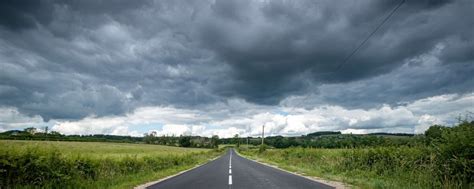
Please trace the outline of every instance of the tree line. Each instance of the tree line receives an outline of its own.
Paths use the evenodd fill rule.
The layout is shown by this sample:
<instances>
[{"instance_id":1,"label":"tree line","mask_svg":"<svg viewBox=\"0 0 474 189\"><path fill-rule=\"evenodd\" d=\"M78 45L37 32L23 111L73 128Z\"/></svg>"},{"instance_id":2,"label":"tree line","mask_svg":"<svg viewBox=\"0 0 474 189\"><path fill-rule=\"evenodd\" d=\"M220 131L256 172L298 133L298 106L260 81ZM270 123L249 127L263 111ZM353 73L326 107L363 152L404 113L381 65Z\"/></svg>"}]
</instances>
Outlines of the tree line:
<instances>
[{"instance_id":1,"label":"tree line","mask_svg":"<svg viewBox=\"0 0 474 189\"><path fill-rule=\"evenodd\" d=\"M383 133L361 134L343 134L340 132L326 131L310 133L306 135L289 137L281 136L273 136L265 137L264 144L269 147L278 148L300 147L309 148L364 148L369 147L398 146L413 146L426 145L434 141L441 136L443 132L449 131L452 128L439 125L433 125L424 134L418 135L402 133ZM183 135L177 136L160 136L155 132L145 133L143 137L122 136L97 134L93 135L64 135L55 131L48 132L47 128L41 131L35 128L31 127L23 130L13 130L0 133L0 139L21 140L43 140L66 141L112 142L135 143L141 143L174 146L184 147L207 148L217 148L219 144L230 144L238 147L242 144L247 144L253 146L261 145L261 137L240 137L236 134L233 138L220 138L216 135L211 137L195 136L187 136ZM473 122L463 121L464 124L473 124Z\"/></svg>"},{"instance_id":2,"label":"tree line","mask_svg":"<svg viewBox=\"0 0 474 189\"><path fill-rule=\"evenodd\" d=\"M65 135L55 131L48 131L47 127L42 130L32 127L30 127L23 130L12 130L0 133L0 139L9 140L33 140L56 141L69 141L92 142L108 142L131 143L139 143L154 144L183 147L206 148L217 148L219 144L219 137L215 135L211 137L191 136L158 136L155 132L145 133L143 137L122 136L116 135L106 135L102 134L86 135Z\"/></svg>"},{"instance_id":3,"label":"tree line","mask_svg":"<svg viewBox=\"0 0 474 189\"><path fill-rule=\"evenodd\" d=\"M156 132L152 131L151 133L145 133L145 136L143 137L143 141L148 144L155 144L173 146L187 147L202 148L218 148L219 142L219 138L217 135L213 135L211 138L207 137L195 136L158 136Z\"/></svg>"}]
</instances>

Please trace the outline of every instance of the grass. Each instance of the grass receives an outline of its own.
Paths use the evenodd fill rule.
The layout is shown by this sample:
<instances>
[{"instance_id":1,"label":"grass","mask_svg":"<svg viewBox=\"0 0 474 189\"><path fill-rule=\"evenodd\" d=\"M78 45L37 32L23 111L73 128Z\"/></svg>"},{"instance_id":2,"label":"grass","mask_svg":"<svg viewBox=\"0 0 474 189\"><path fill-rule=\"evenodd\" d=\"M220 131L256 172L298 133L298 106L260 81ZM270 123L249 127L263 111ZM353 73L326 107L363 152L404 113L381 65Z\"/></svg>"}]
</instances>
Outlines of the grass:
<instances>
[{"instance_id":1,"label":"grass","mask_svg":"<svg viewBox=\"0 0 474 189\"><path fill-rule=\"evenodd\" d=\"M472 184L467 186L451 180L440 180L437 176L438 167L435 163L435 157L433 153L427 149L419 147L401 147L397 148L393 147L376 147L378 148L354 149L313 149L305 148L273 149L268 149L260 154L257 149L246 150L245 148L240 150L240 153L248 157L271 164L276 165L284 169L310 176L314 176L331 180L341 181L362 188L459 188L472 187Z\"/></svg>"},{"instance_id":2,"label":"grass","mask_svg":"<svg viewBox=\"0 0 474 189\"><path fill-rule=\"evenodd\" d=\"M156 145L90 142L20 141L6 141L0 141L0 188L29 188L33 187L48 188L53 187L58 188L130 188L134 186L168 176L207 161L211 158L218 156L221 152L206 149L182 148Z\"/></svg>"},{"instance_id":3,"label":"grass","mask_svg":"<svg viewBox=\"0 0 474 189\"><path fill-rule=\"evenodd\" d=\"M10 140L0 141L0 145L3 149L7 149L10 151L23 151L32 148L39 148L43 150L59 150L63 155L70 156L80 155L92 158L105 158L103 157L118 158L125 157L131 155L139 157L145 156L166 155L173 155L194 152L204 152L209 151L208 149L196 148L184 148L168 146L145 144L116 143L104 142L77 142L43 141L32 141Z\"/></svg>"},{"instance_id":4,"label":"grass","mask_svg":"<svg viewBox=\"0 0 474 189\"><path fill-rule=\"evenodd\" d=\"M234 144L219 144L218 147L219 149L223 149L236 147L236 145Z\"/></svg>"}]
</instances>

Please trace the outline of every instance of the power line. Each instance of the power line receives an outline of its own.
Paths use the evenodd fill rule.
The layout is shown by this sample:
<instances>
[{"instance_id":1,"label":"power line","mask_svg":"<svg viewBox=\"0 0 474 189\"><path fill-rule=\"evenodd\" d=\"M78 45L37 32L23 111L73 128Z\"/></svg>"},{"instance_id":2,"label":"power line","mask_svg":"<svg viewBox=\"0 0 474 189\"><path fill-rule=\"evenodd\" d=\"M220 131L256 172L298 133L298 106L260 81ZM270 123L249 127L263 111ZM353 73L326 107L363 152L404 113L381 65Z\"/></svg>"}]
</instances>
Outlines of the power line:
<instances>
[{"instance_id":1,"label":"power line","mask_svg":"<svg viewBox=\"0 0 474 189\"><path fill-rule=\"evenodd\" d=\"M365 43L382 27L395 13L405 2L407 0L401 0L400 2L382 21L363 41L343 60L334 71L323 73L324 74L336 73L337 72L342 68L342 66L348 62L352 56L354 56ZM305 96L300 102L298 105L298 106L302 104L307 100L308 96ZM289 112L293 111L297 106L293 106L291 110ZM286 116L286 124L288 124L288 116Z\"/></svg>"},{"instance_id":2,"label":"power line","mask_svg":"<svg viewBox=\"0 0 474 189\"><path fill-rule=\"evenodd\" d=\"M404 5L405 0L401 0L400 2L390 13L368 36L358 46L344 59L342 63L338 65L338 66L334 72L336 72L340 70L344 64L346 64L351 57L356 54L361 47L380 29L390 18L401 6L403 3Z\"/></svg>"}]
</instances>

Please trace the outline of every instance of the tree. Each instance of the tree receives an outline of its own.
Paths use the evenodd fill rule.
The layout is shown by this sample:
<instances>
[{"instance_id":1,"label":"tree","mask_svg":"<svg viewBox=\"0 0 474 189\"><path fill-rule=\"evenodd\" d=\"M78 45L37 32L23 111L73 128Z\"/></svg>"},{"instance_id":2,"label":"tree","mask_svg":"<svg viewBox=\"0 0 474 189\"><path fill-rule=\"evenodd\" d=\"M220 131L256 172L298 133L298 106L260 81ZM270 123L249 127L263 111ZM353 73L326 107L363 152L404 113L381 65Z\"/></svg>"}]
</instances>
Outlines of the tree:
<instances>
[{"instance_id":1,"label":"tree","mask_svg":"<svg viewBox=\"0 0 474 189\"><path fill-rule=\"evenodd\" d=\"M24 131L32 135L34 135L37 131L37 129L33 127L27 127L29 128L25 128Z\"/></svg>"},{"instance_id":2,"label":"tree","mask_svg":"<svg viewBox=\"0 0 474 189\"><path fill-rule=\"evenodd\" d=\"M50 135L57 136L61 136L61 133L60 133L56 131L52 131L51 130Z\"/></svg>"},{"instance_id":3,"label":"tree","mask_svg":"<svg viewBox=\"0 0 474 189\"><path fill-rule=\"evenodd\" d=\"M440 140L442 138L442 134L446 127L438 125L434 125L429 128L429 129L425 131L425 135L428 143L434 142Z\"/></svg>"},{"instance_id":4,"label":"tree","mask_svg":"<svg viewBox=\"0 0 474 189\"><path fill-rule=\"evenodd\" d=\"M441 135L441 139L433 142L436 147L438 155L438 170L441 170L439 178L444 180L446 182L452 181L457 181L462 184L459 188L468 188L474 177L473 170L474 164L473 160L474 154L474 121L469 122L465 120L458 125L453 127L446 127L442 129Z\"/></svg>"},{"instance_id":5,"label":"tree","mask_svg":"<svg viewBox=\"0 0 474 189\"><path fill-rule=\"evenodd\" d=\"M213 135L211 139L211 147L214 148L218 148L219 143L219 139L218 135Z\"/></svg>"},{"instance_id":6,"label":"tree","mask_svg":"<svg viewBox=\"0 0 474 189\"><path fill-rule=\"evenodd\" d=\"M180 136L179 141L179 146L184 147L190 147L191 145L191 137L189 136Z\"/></svg>"},{"instance_id":7,"label":"tree","mask_svg":"<svg viewBox=\"0 0 474 189\"><path fill-rule=\"evenodd\" d=\"M144 136L144 138L143 139L146 144L152 144L154 142L155 138L156 137L152 134L145 133Z\"/></svg>"},{"instance_id":8,"label":"tree","mask_svg":"<svg viewBox=\"0 0 474 189\"><path fill-rule=\"evenodd\" d=\"M236 147L239 148L240 146L240 141L239 136L240 135L236 134L234 136L234 144L236 144Z\"/></svg>"}]
</instances>

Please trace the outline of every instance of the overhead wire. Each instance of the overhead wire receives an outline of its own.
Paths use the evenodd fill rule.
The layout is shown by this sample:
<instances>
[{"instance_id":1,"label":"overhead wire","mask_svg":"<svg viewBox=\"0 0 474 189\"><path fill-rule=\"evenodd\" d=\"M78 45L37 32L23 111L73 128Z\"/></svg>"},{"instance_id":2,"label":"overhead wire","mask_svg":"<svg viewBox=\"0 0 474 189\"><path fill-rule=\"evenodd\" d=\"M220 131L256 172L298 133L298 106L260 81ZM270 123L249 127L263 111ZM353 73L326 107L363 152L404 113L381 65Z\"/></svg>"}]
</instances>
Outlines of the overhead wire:
<instances>
[{"instance_id":1,"label":"overhead wire","mask_svg":"<svg viewBox=\"0 0 474 189\"><path fill-rule=\"evenodd\" d=\"M343 61L343 62L339 64L335 71L336 72L341 69L343 65L347 63L350 58L357 53L362 46L381 28L400 7L404 4L405 0L401 0L400 2L390 13L372 32L353 50Z\"/></svg>"},{"instance_id":2,"label":"overhead wire","mask_svg":"<svg viewBox=\"0 0 474 189\"><path fill-rule=\"evenodd\" d=\"M329 74L338 72L348 61L349 63L350 58L354 56L365 44L387 21L391 18L400 7L404 4L406 0L401 0L397 5L397 6L393 8L391 12L384 18L380 24L378 24L376 28L359 44L349 55L344 58L342 62L338 65L334 71L322 73L325 74ZM308 99L309 95L307 95L302 99L298 105L292 107L288 113L292 112L295 108L301 105ZM286 124L288 124L288 115L286 115Z\"/></svg>"}]
</instances>

